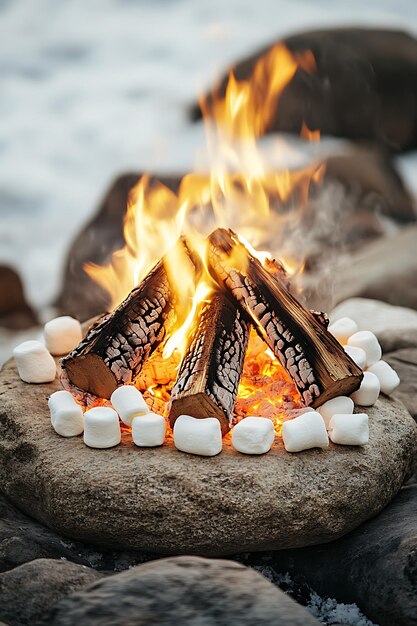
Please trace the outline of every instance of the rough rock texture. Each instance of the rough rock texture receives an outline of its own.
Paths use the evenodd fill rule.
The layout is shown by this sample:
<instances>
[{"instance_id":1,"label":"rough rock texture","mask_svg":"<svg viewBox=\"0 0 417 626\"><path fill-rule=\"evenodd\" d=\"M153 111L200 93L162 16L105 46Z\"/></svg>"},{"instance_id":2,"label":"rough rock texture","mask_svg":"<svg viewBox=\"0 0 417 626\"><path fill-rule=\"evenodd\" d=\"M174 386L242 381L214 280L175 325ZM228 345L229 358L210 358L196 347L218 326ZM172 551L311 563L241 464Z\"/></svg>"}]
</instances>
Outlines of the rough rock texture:
<instances>
[{"instance_id":1,"label":"rough rock texture","mask_svg":"<svg viewBox=\"0 0 417 626\"><path fill-rule=\"evenodd\" d=\"M312 626L320 623L304 609L254 571L231 561L220 560L216 561L188 556L166 559L139 566L119 575L100 581L83 591L74 594L61 602L55 610L52 623L56 626L90 625L137 626L180 624L184 626L250 626L257 624L276 626Z\"/></svg>"},{"instance_id":2,"label":"rough rock texture","mask_svg":"<svg viewBox=\"0 0 417 626\"><path fill-rule=\"evenodd\" d=\"M310 129L318 129L324 134L359 139L371 139L382 143L394 150L410 149L417 145L416 85L417 71L417 41L405 32L385 30L353 28L335 28L335 29L311 31L294 35L282 40L292 52L312 51L318 68L312 74L300 68L280 97L266 132L281 131L299 133L304 120ZM238 63L231 69L238 80L247 79L251 74L258 59L270 50L271 44ZM223 94L228 80L229 70L214 89L217 94ZM191 118L200 119L200 109L195 104L191 110Z\"/></svg>"},{"instance_id":3,"label":"rough rock texture","mask_svg":"<svg viewBox=\"0 0 417 626\"><path fill-rule=\"evenodd\" d=\"M103 576L90 568L65 561L49 559L39 559L20 566L8 572L0 574L0 618L5 620L11 626L15 626L39 624L52 624L49 620L49 612L56 604L68 595L94 582Z\"/></svg>"},{"instance_id":4,"label":"rough rock texture","mask_svg":"<svg viewBox=\"0 0 417 626\"><path fill-rule=\"evenodd\" d=\"M19 330L35 326L38 322L37 316L32 308L28 303L25 296L22 282L18 273L13 269L7 266L0 266L0 326L14 330Z\"/></svg>"},{"instance_id":5,"label":"rough rock texture","mask_svg":"<svg viewBox=\"0 0 417 626\"><path fill-rule=\"evenodd\" d=\"M355 320L360 330L370 330L376 334L381 344L384 353L404 348L417 347L417 311L405 307L395 306L377 300L362 298L351 298L342 302L335 307L330 316L332 322L346 316Z\"/></svg>"},{"instance_id":6,"label":"rough rock texture","mask_svg":"<svg viewBox=\"0 0 417 626\"><path fill-rule=\"evenodd\" d=\"M417 420L417 347L410 349L402 349L385 355L385 359L397 372L401 381L399 387L394 391L394 396L403 402L413 417Z\"/></svg>"},{"instance_id":7,"label":"rough rock texture","mask_svg":"<svg viewBox=\"0 0 417 626\"><path fill-rule=\"evenodd\" d=\"M288 571L300 579L302 575L318 593L336 597L339 602L357 603L367 616L381 626L415 626L417 622L417 483L402 488L392 503L376 517L367 522L351 533L336 541L320 546L298 550L283 551L261 557L255 554L243 560L246 564L259 565L266 563L276 571L284 573Z\"/></svg>"},{"instance_id":8,"label":"rough rock texture","mask_svg":"<svg viewBox=\"0 0 417 626\"><path fill-rule=\"evenodd\" d=\"M65 439L53 433L46 405L47 396L59 387L58 382L47 385L28 385L20 381L15 368L10 361L0 375L0 486L7 496L24 511L66 536L107 546L164 553L229 554L236 552L297 547L328 541L341 536L381 510L392 498L413 468L417 443L415 423L401 403L382 398L369 412L371 445L359 449L332 445L327 451L311 450L295 456L286 453L280 440L269 454L261 457L240 456L226 440L222 454L214 458L203 458L180 453L169 442L160 449L140 449L133 447L129 433L124 434L122 445L114 449L98 450L86 448L81 438Z\"/></svg>"}]
</instances>

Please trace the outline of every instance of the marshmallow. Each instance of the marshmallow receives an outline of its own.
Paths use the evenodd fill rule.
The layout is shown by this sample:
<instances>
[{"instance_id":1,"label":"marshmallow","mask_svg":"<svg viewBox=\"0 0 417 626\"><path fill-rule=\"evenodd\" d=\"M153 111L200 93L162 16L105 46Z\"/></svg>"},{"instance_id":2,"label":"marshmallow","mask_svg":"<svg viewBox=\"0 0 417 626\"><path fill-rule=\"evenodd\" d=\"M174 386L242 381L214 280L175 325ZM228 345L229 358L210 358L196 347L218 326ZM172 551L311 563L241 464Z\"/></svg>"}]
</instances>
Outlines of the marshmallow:
<instances>
[{"instance_id":1,"label":"marshmallow","mask_svg":"<svg viewBox=\"0 0 417 626\"><path fill-rule=\"evenodd\" d=\"M330 421L329 430L329 435L332 442L344 445L364 445L368 442L369 438L368 415L363 413L358 414L335 414Z\"/></svg>"},{"instance_id":2,"label":"marshmallow","mask_svg":"<svg viewBox=\"0 0 417 626\"><path fill-rule=\"evenodd\" d=\"M368 371L376 375L380 383L381 390L384 394L389 395L397 388L400 383L400 379L396 371L386 362L382 360L376 361L376 363L369 367Z\"/></svg>"},{"instance_id":3,"label":"marshmallow","mask_svg":"<svg viewBox=\"0 0 417 626\"><path fill-rule=\"evenodd\" d=\"M85 412L84 417L84 443L88 446L94 448L109 448L119 444L121 439L121 434L119 420L117 413L112 408L102 406L93 408Z\"/></svg>"},{"instance_id":4,"label":"marshmallow","mask_svg":"<svg viewBox=\"0 0 417 626\"><path fill-rule=\"evenodd\" d=\"M373 406L378 398L380 391L380 384L378 379L376 375L372 372L366 371L363 375L363 379L361 383L360 388L351 395L351 399L357 404L363 406Z\"/></svg>"},{"instance_id":5,"label":"marshmallow","mask_svg":"<svg viewBox=\"0 0 417 626\"><path fill-rule=\"evenodd\" d=\"M238 451L245 454L265 454L271 449L275 436L274 427L272 421L267 418L249 416L243 419L232 429L232 445Z\"/></svg>"},{"instance_id":6,"label":"marshmallow","mask_svg":"<svg viewBox=\"0 0 417 626\"><path fill-rule=\"evenodd\" d=\"M366 352L366 366L369 367L381 359L382 354L382 350L377 338L371 331L359 331L354 334L348 339L347 344L352 347L361 348Z\"/></svg>"},{"instance_id":7,"label":"marshmallow","mask_svg":"<svg viewBox=\"0 0 417 626\"><path fill-rule=\"evenodd\" d=\"M181 415L176 419L173 430L174 443L178 450L192 454L207 456L214 456L220 453L222 449L222 437L220 423L216 418L196 418L186 415Z\"/></svg>"},{"instance_id":8,"label":"marshmallow","mask_svg":"<svg viewBox=\"0 0 417 626\"><path fill-rule=\"evenodd\" d=\"M83 418L83 414L81 406L77 404L70 392L62 390L54 393L48 398L48 406L50 410L51 422L54 429L58 434L64 437L69 437L81 435L84 429Z\"/></svg>"},{"instance_id":9,"label":"marshmallow","mask_svg":"<svg viewBox=\"0 0 417 626\"><path fill-rule=\"evenodd\" d=\"M329 423L332 417L336 414L352 414L354 407L354 403L352 399L348 397L344 396L340 396L329 400L316 410L320 413L325 423L327 429L329 427Z\"/></svg>"},{"instance_id":10,"label":"marshmallow","mask_svg":"<svg viewBox=\"0 0 417 626\"><path fill-rule=\"evenodd\" d=\"M358 331L358 326L354 320L348 317L343 317L338 320L334 322L330 325L328 329L331 334L342 344L346 344L349 337Z\"/></svg>"},{"instance_id":11,"label":"marshmallow","mask_svg":"<svg viewBox=\"0 0 417 626\"><path fill-rule=\"evenodd\" d=\"M52 355L63 355L68 353L80 343L82 339L82 329L79 321L69 316L61 316L63 317L58 317L46 323L44 327L44 337L47 348Z\"/></svg>"},{"instance_id":12,"label":"marshmallow","mask_svg":"<svg viewBox=\"0 0 417 626\"><path fill-rule=\"evenodd\" d=\"M308 412L284 423L282 427L282 436L285 448L289 452L297 452L317 447L324 448L329 445L329 441L324 421L321 415L317 412Z\"/></svg>"},{"instance_id":13,"label":"marshmallow","mask_svg":"<svg viewBox=\"0 0 417 626\"><path fill-rule=\"evenodd\" d=\"M160 446L164 443L166 432L166 422L163 416L153 413L150 413L134 417L131 423L132 427L132 439L135 444L140 447L149 447Z\"/></svg>"},{"instance_id":14,"label":"marshmallow","mask_svg":"<svg viewBox=\"0 0 417 626\"><path fill-rule=\"evenodd\" d=\"M357 364L360 369L364 369L366 365L366 353L362 348L345 345L343 347L345 352L349 355L352 360Z\"/></svg>"},{"instance_id":15,"label":"marshmallow","mask_svg":"<svg viewBox=\"0 0 417 626\"><path fill-rule=\"evenodd\" d=\"M124 385L117 388L111 395L111 402L113 406L118 413L123 423L129 426L132 424L132 419L138 416L144 415L149 413L149 409L140 391L132 385Z\"/></svg>"},{"instance_id":16,"label":"marshmallow","mask_svg":"<svg viewBox=\"0 0 417 626\"><path fill-rule=\"evenodd\" d=\"M56 365L53 358L42 343L38 341L31 340L22 343L13 349L13 353L19 374L20 378L25 382L30 383L46 383L51 382L55 379L56 373Z\"/></svg>"}]
</instances>

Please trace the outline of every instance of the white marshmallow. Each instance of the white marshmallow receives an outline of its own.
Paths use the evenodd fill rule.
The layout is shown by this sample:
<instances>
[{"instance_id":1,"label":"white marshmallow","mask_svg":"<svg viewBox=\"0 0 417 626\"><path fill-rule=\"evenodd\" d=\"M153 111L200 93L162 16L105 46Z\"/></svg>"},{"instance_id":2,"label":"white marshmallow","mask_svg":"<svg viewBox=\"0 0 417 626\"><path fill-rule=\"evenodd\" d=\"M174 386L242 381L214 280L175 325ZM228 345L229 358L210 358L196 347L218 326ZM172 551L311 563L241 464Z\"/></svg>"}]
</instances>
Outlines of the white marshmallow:
<instances>
[{"instance_id":1,"label":"white marshmallow","mask_svg":"<svg viewBox=\"0 0 417 626\"><path fill-rule=\"evenodd\" d=\"M149 413L149 409L140 391L132 385L124 385L117 388L111 395L111 402L113 406L118 413L121 419L126 425L130 426L134 417L147 414Z\"/></svg>"},{"instance_id":2,"label":"white marshmallow","mask_svg":"<svg viewBox=\"0 0 417 626\"><path fill-rule=\"evenodd\" d=\"M365 371L363 375L363 379L359 389L351 395L351 399L357 404L361 406L373 406L378 398L380 391L380 385L379 381L377 377L373 372Z\"/></svg>"},{"instance_id":3,"label":"white marshmallow","mask_svg":"<svg viewBox=\"0 0 417 626\"><path fill-rule=\"evenodd\" d=\"M334 322L329 326L328 330L342 345L346 343L349 337L358 331L358 326L356 322L352 319L348 317L343 317L338 320Z\"/></svg>"},{"instance_id":4,"label":"white marshmallow","mask_svg":"<svg viewBox=\"0 0 417 626\"><path fill-rule=\"evenodd\" d=\"M357 364L360 369L364 369L366 365L366 353L362 348L345 345L343 347L345 352L349 355L352 360Z\"/></svg>"},{"instance_id":5,"label":"white marshmallow","mask_svg":"<svg viewBox=\"0 0 417 626\"><path fill-rule=\"evenodd\" d=\"M364 445L368 443L369 437L368 415L363 413L359 414L337 414L332 417L329 427L329 435L332 442L344 445Z\"/></svg>"},{"instance_id":6,"label":"white marshmallow","mask_svg":"<svg viewBox=\"0 0 417 626\"><path fill-rule=\"evenodd\" d=\"M271 449L275 436L274 427L272 421L266 418L249 416L240 421L232 430L232 445L238 451L245 454L253 454L257 455L266 453Z\"/></svg>"},{"instance_id":7,"label":"white marshmallow","mask_svg":"<svg viewBox=\"0 0 417 626\"><path fill-rule=\"evenodd\" d=\"M69 437L81 435L84 428L82 407L77 403L69 391L62 390L54 393L48 398L48 406L50 410L51 422L54 429L58 434L64 437Z\"/></svg>"},{"instance_id":8,"label":"white marshmallow","mask_svg":"<svg viewBox=\"0 0 417 626\"><path fill-rule=\"evenodd\" d=\"M135 444L140 447L151 447L160 446L164 443L166 432L166 422L163 416L153 413L148 413L148 414L135 417L132 421L132 439Z\"/></svg>"},{"instance_id":9,"label":"white marshmallow","mask_svg":"<svg viewBox=\"0 0 417 626\"><path fill-rule=\"evenodd\" d=\"M329 427L329 423L332 417L336 414L352 414L354 409L354 403L352 399L348 397L344 396L340 396L329 400L320 407L317 410L323 418L327 429Z\"/></svg>"},{"instance_id":10,"label":"white marshmallow","mask_svg":"<svg viewBox=\"0 0 417 626\"><path fill-rule=\"evenodd\" d=\"M214 456L220 453L222 449L222 437L220 423L216 418L196 418L186 415L181 415L176 419L173 430L174 443L178 450L192 454L207 456Z\"/></svg>"},{"instance_id":11,"label":"white marshmallow","mask_svg":"<svg viewBox=\"0 0 417 626\"><path fill-rule=\"evenodd\" d=\"M82 339L82 329L79 321L69 316L62 316L51 320L44 325L44 337L47 348L52 355L63 355L68 353L80 343Z\"/></svg>"},{"instance_id":12,"label":"white marshmallow","mask_svg":"<svg viewBox=\"0 0 417 626\"><path fill-rule=\"evenodd\" d=\"M31 340L22 343L13 349L13 353L19 374L20 378L25 382L30 383L46 383L51 382L55 379L56 373L56 365L54 360L44 345L38 341Z\"/></svg>"},{"instance_id":13,"label":"white marshmallow","mask_svg":"<svg viewBox=\"0 0 417 626\"><path fill-rule=\"evenodd\" d=\"M102 406L93 408L85 412L84 417L84 443L88 446L94 448L109 448L119 444L121 439L121 434L119 420L117 413L112 408Z\"/></svg>"},{"instance_id":14,"label":"white marshmallow","mask_svg":"<svg viewBox=\"0 0 417 626\"><path fill-rule=\"evenodd\" d=\"M368 371L376 375L380 383L381 390L384 394L389 395L397 388L400 383L400 379L396 371L386 362L382 360L376 361L376 363L369 367Z\"/></svg>"},{"instance_id":15,"label":"white marshmallow","mask_svg":"<svg viewBox=\"0 0 417 626\"><path fill-rule=\"evenodd\" d=\"M371 331L360 331L350 336L347 342L348 346L359 348L362 348L366 354L366 366L369 367L381 359L382 354L382 350L377 338Z\"/></svg>"},{"instance_id":16,"label":"white marshmallow","mask_svg":"<svg viewBox=\"0 0 417 626\"><path fill-rule=\"evenodd\" d=\"M284 423L282 427L282 436L285 448L289 452L297 452L317 447L324 448L329 445L329 441L324 421L321 415L317 412L308 412Z\"/></svg>"}]
</instances>

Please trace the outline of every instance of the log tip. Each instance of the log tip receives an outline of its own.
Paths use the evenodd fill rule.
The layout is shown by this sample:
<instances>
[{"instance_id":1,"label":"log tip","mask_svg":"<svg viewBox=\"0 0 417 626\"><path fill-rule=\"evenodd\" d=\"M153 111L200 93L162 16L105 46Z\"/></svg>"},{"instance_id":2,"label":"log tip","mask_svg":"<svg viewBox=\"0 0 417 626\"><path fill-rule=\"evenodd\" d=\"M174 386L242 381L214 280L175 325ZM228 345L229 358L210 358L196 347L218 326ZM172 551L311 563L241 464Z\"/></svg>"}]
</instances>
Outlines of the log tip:
<instances>
[{"instance_id":1,"label":"log tip","mask_svg":"<svg viewBox=\"0 0 417 626\"><path fill-rule=\"evenodd\" d=\"M111 395L118 385L115 377L98 355L90 354L73 357L69 356L61 361L62 368L66 373L68 379L71 384L98 397L102 398L109 399Z\"/></svg>"}]
</instances>

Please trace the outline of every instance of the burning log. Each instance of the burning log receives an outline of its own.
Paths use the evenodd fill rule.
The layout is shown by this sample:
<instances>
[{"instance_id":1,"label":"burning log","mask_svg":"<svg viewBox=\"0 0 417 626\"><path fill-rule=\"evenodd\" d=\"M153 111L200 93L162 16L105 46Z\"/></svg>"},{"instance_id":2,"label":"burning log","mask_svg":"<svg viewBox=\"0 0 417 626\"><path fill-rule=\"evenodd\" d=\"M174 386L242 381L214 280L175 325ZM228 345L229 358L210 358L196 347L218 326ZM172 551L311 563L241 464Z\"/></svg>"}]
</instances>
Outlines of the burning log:
<instances>
[{"instance_id":1,"label":"burning log","mask_svg":"<svg viewBox=\"0 0 417 626\"><path fill-rule=\"evenodd\" d=\"M187 414L197 418L215 417L220 421L222 433L226 434L230 429L233 410L243 366L249 335L250 325L239 307L226 295L220 292L215 292L209 302L202 302L198 311L196 327L191 337L174 386L171 395L170 422L172 427L179 415Z\"/></svg>"},{"instance_id":2,"label":"burning log","mask_svg":"<svg viewBox=\"0 0 417 626\"><path fill-rule=\"evenodd\" d=\"M61 362L64 377L75 387L103 398L109 398L114 390L120 385L130 383L137 376L150 354L159 346L176 320L175 305L176 298L171 288L165 264L168 258L164 257L160 260L143 280L113 312L101 318L99 322L90 329L85 339L66 357ZM198 275L201 264L184 239L180 239L176 245L190 264L190 271Z\"/></svg>"},{"instance_id":3,"label":"burning log","mask_svg":"<svg viewBox=\"0 0 417 626\"><path fill-rule=\"evenodd\" d=\"M324 321L301 305L289 292L285 286L277 277L270 274L239 240L233 232L222 229L218 229L209 236L208 263L209 270L214 279L234 296L241 306L251 317L257 330L293 379L305 404L317 406L336 396L349 395L359 388L362 377L362 371L349 357L338 342L326 329Z\"/></svg>"}]
</instances>

